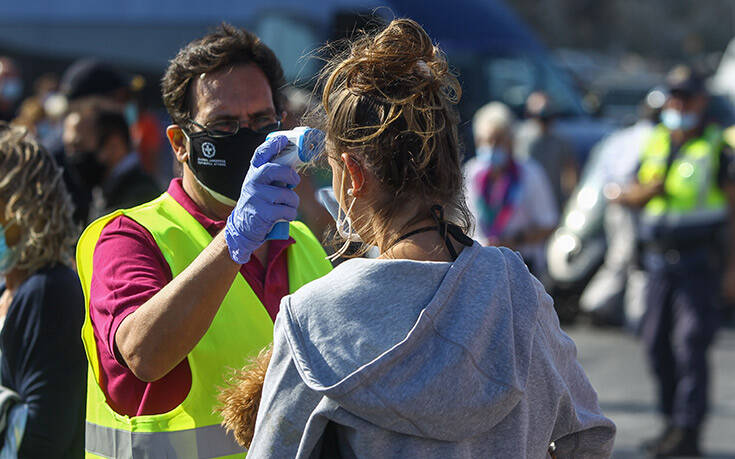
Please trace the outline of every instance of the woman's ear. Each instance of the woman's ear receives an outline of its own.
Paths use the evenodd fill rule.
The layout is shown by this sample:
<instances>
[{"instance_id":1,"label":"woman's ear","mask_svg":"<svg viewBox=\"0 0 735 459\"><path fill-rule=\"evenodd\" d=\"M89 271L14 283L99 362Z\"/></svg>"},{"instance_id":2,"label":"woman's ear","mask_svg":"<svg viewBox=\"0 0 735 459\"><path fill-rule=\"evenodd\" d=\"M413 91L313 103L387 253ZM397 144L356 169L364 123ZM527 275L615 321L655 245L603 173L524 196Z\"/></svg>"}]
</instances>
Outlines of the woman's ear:
<instances>
[{"instance_id":1,"label":"woman's ear","mask_svg":"<svg viewBox=\"0 0 735 459\"><path fill-rule=\"evenodd\" d=\"M174 124L168 126L166 129L166 134L177 161L182 164L187 162L189 153L186 147L187 141L183 131L180 126Z\"/></svg>"},{"instance_id":2,"label":"woman's ear","mask_svg":"<svg viewBox=\"0 0 735 459\"><path fill-rule=\"evenodd\" d=\"M347 153L342 153L341 158L351 181L351 186L348 188L352 190L352 196L358 197L365 191L365 173L361 164Z\"/></svg>"}]
</instances>

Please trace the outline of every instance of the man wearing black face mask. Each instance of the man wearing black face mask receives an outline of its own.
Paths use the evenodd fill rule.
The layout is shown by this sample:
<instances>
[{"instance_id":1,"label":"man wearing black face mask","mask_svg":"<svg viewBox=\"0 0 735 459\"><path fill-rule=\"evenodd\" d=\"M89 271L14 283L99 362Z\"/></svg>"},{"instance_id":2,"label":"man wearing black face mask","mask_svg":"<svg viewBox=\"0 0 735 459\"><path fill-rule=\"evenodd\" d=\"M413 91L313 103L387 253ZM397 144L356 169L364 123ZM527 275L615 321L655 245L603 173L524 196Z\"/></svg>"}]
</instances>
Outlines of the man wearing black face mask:
<instances>
[{"instance_id":1,"label":"man wearing black face mask","mask_svg":"<svg viewBox=\"0 0 735 459\"><path fill-rule=\"evenodd\" d=\"M320 244L303 224L292 221L288 241L265 241L267 233L278 220L294 220L298 199L293 190L276 186L274 181L296 186L299 176L288 167L265 162L274 148L282 147L282 136L261 146L267 133L278 129L283 114L282 101L283 72L273 52L249 32L225 25L183 48L172 61L162 81L164 102L174 123L166 131L182 176L173 180L166 193L151 202L101 218L86 229L77 248L77 263L87 302L87 320L82 334L90 361L90 381L88 385L86 443L88 452L105 457L131 457L133 448L152 457L220 457L243 452L220 425L221 418L214 413L218 388L223 386L226 372L241 366L272 340L273 324L282 297L332 269ZM236 203L247 211L238 213L240 250L235 257L229 234L222 230Z\"/></svg>"},{"instance_id":2,"label":"man wearing black face mask","mask_svg":"<svg viewBox=\"0 0 735 459\"><path fill-rule=\"evenodd\" d=\"M158 196L161 190L155 180L142 169L138 156L132 149L128 125L122 112L107 106L102 101L88 100L75 106L65 119L63 136L68 163L80 184L89 190L95 190L94 197L89 214L90 221L117 209L126 208L141 204Z\"/></svg>"}]
</instances>

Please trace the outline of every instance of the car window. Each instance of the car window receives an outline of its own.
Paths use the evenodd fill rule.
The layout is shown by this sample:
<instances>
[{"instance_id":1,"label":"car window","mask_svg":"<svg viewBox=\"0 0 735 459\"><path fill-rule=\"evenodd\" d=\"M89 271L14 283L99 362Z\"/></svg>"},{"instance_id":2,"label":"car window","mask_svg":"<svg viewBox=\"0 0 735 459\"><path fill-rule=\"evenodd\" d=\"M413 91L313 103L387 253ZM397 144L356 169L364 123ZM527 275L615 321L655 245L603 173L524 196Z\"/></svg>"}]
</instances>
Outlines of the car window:
<instances>
[{"instance_id":1,"label":"car window","mask_svg":"<svg viewBox=\"0 0 735 459\"><path fill-rule=\"evenodd\" d=\"M526 99L531 92L539 90L546 92L550 97L555 108L562 115L581 115L583 112L578 94L574 91L568 79L557 69L550 65L542 59L529 55L488 56L484 60L483 71L487 94L487 100L498 100L508 105L520 114L523 110Z\"/></svg>"},{"instance_id":2,"label":"car window","mask_svg":"<svg viewBox=\"0 0 735 459\"><path fill-rule=\"evenodd\" d=\"M253 31L267 45L274 51L281 63L288 82L305 83L319 70L319 64L317 60L308 56L320 45L320 40L315 28L309 23L298 18L276 13L270 13L259 18L253 26Z\"/></svg>"}]
</instances>

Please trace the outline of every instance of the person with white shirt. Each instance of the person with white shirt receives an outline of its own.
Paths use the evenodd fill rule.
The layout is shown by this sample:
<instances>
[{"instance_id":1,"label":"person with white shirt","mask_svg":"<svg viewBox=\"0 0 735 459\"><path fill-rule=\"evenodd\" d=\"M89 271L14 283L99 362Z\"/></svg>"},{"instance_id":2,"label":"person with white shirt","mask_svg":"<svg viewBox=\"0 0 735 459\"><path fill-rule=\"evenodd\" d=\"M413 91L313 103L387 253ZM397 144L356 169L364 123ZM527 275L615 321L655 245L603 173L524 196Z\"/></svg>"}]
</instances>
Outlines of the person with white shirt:
<instances>
[{"instance_id":1,"label":"person with white shirt","mask_svg":"<svg viewBox=\"0 0 735 459\"><path fill-rule=\"evenodd\" d=\"M513 130L515 119L509 108L500 102L492 102L479 109L473 119L473 130L477 156L466 163L465 168L467 203L475 219L474 238L485 245L504 246L519 251L533 273L541 278L545 272L545 243L558 223L558 211L552 188L541 166L532 159L518 161L513 154Z\"/></svg>"}]
</instances>

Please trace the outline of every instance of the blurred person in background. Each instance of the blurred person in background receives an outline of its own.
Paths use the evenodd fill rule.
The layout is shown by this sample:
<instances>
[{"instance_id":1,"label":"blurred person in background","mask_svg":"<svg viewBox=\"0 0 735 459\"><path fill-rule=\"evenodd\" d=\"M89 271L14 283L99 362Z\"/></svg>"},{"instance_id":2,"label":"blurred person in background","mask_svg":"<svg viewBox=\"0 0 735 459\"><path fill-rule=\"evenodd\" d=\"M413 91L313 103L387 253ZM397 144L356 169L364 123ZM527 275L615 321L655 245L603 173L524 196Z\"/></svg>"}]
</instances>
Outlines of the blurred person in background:
<instances>
[{"instance_id":1,"label":"blurred person in background","mask_svg":"<svg viewBox=\"0 0 735 459\"><path fill-rule=\"evenodd\" d=\"M46 118L46 116L42 102L37 97L28 97L20 105L17 112L17 116L10 122L14 125L25 128L31 135L40 140L36 127Z\"/></svg>"},{"instance_id":2,"label":"blurred person in background","mask_svg":"<svg viewBox=\"0 0 735 459\"><path fill-rule=\"evenodd\" d=\"M543 170L533 159L519 160L514 156L513 133L515 117L507 106L499 102L491 102L478 110L473 117L473 132L477 155L465 165L467 203L476 221L474 237L484 245L503 246L519 250L532 272L541 278L545 275L545 243L556 226L558 219L557 205L549 182Z\"/></svg>"},{"instance_id":3,"label":"blurred person in background","mask_svg":"<svg viewBox=\"0 0 735 459\"><path fill-rule=\"evenodd\" d=\"M112 211L141 204L157 197L162 191L153 178L142 169L137 152L133 151L129 128L124 116L119 110L99 100L86 100L76 104L65 118L63 138L68 162L82 185L93 191L93 199L88 219L93 220Z\"/></svg>"},{"instance_id":4,"label":"blurred person in background","mask_svg":"<svg viewBox=\"0 0 735 459\"><path fill-rule=\"evenodd\" d=\"M648 275L645 314L642 319L641 333L658 386L660 406L666 425L662 434L642 446L657 457L698 455L701 429L708 407L709 385L708 351L718 326L719 291L728 299L735 298L735 229L732 221L735 210L735 177L732 152L724 146L721 128L704 117L709 98L702 77L687 66L678 66L669 73L666 79L669 95L661 113L661 124L654 129L643 150L636 181L624 189L616 201L640 210L638 233L641 247L641 261ZM729 243L730 252L722 253L723 236Z\"/></svg>"},{"instance_id":5,"label":"blurred person in background","mask_svg":"<svg viewBox=\"0 0 735 459\"><path fill-rule=\"evenodd\" d=\"M23 101L19 107L17 115L12 124L25 127L44 147L47 151L54 152L62 149L61 130L61 121L63 113L66 109L66 102L58 93L58 77L54 74L43 74L34 83L34 93Z\"/></svg>"},{"instance_id":6,"label":"blurred person in background","mask_svg":"<svg viewBox=\"0 0 735 459\"><path fill-rule=\"evenodd\" d=\"M60 92L63 97L62 112L66 115L68 109L92 100L123 112L130 101L130 79L107 64L91 58L84 58L76 61L70 65L62 75L60 83ZM65 171L64 179L70 191L75 207L74 218L79 224L84 225L88 223L92 204L92 187L82 181L79 172L72 165L68 164L69 155L64 152L64 146L60 145L58 150L51 150L54 156Z\"/></svg>"},{"instance_id":7,"label":"blurred person in background","mask_svg":"<svg viewBox=\"0 0 735 459\"><path fill-rule=\"evenodd\" d=\"M572 145L554 131L554 122L557 115L548 95L540 90L530 94L526 101L526 114L528 119L520 125L516 136L517 156L520 160L532 159L541 165L549 181L556 200L558 210L562 208L578 181L578 166L576 156Z\"/></svg>"},{"instance_id":8,"label":"blurred person in background","mask_svg":"<svg viewBox=\"0 0 735 459\"><path fill-rule=\"evenodd\" d=\"M131 101L131 80L125 75L106 63L90 58L85 58L76 61L69 66L61 77L60 89L70 104L88 97L102 98L121 108L125 107Z\"/></svg>"},{"instance_id":9,"label":"blurred person in background","mask_svg":"<svg viewBox=\"0 0 735 459\"><path fill-rule=\"evenodd\" d=\"M42 102L45 117L40 122L36 124L36 131L39 140L49 152L63 152L63 147L62 133L63 131L63 118L68 108L68 104L65 97L60 93L59 82L59 77L55 74L49 73L41 76L34 83L35 97Z\"/></svg>"},{"instance_id":10,"label":"blurred person in background","mask_svg":"<svg viewBox=\"0 0 735 459\"><path fill-rule=\"evenodd\" d=\"M10 122L15 116L17 108L22 99L24 90L24 86L20 69L13 59L0 55L0 121Z\"/></svg>"},{"instance_id":11,"label":"blurred person in background","mask_svg":"<svg viewBox=\"0 0 735 459\"><path fill-rule=\"evenodd\" d=\"M84 316L84 300L77 276L72 269L72 253L78 231L73 223L71 202L61 177L62 172L47 152L22 129L0 122L0 272L4 278L0 298L0 350L1 354L0 379L2 385L16 391L28 408L27 421L19 452L20 458L79 458L83 456L86 373L84 352L79 336Z\"/></svg>"},{"instance_id":12,"label":"blurred person in background","mask_svg":"<svg viewBox=\"0 0 735 459\"><path fill-rule=\"evenodd\" d=\"M167 182L172 178L173 166L168 144L164 135L165 127L155 112L151 110L142 96L141 91L145 85L145 81L142 76L138 75L133 78L135 91L131 103L127 104L124 110L125 118L130 126L132 142L138 154L143 170L160 181Z\"/></svg>"},{"instance_id":13,"label":"blurred person in background","mask_svg":"<svg viewBox=\"0 0 735 459\"><path fill-rule=\"evenodd\" d=\"M154 200L134 208L117 211L95 221L84 231L77 248L77 263L88 306L83 336L89 359L86 446L88 453L106 457L130 457L140 449L151 457L217 457L244 453L220 425L221 419L214 411L218 386L224 385L225 373L240 366L272 340L273 323L282 297L332 270L323 248L305 225L292 221L288 240L265 240L276 221L295 219L299 198L291 188L272 186L273 181L297 186L300 177L292 168L267 162L285 144L282 136L263 144L267 134L279 129L284 112L282 67L272 50L251 32L225 24L183 47L171 61L162 80L163 101L173 122L165 131L183 177L172 179L166 192Z\"/></svg>"},{"instance_id":14,"label":"blurred person in background","mask_svg":"<svg viewBox=\"0 0 735 459\"><path fill-rule=\"evenodd\" d=\"M616 202L623 188L635 181L643 150L659 120L661 110L666 98L666 92L661 88L653 88L639 105L639 119L633 125L619 130L601 141L598 147L599 162L597 166L604 175L601 181L603 185L602 198L607 200L604 211L604 228L607 245L604 262L585 288L579 300L581 309L592 317L594 323L602 325L625 325L631 330L637 330L639 321L644 311L645 272L639 268L637 256L637 227L636 212Z\"/></svg>"}]
</instances>

